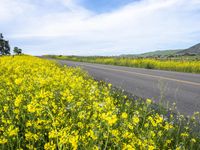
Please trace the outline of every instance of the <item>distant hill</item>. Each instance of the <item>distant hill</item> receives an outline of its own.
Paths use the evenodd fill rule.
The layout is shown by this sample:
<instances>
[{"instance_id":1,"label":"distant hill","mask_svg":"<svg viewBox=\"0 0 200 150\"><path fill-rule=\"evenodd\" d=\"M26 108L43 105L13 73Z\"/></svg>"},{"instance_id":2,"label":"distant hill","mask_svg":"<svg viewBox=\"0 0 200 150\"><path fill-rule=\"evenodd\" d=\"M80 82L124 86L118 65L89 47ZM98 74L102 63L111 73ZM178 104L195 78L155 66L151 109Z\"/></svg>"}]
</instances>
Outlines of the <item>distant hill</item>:
<instances>
[{"instance_id":1,"label":"distant hill","mask_svg":"<svg viewBox=\"0 0 200 150\"><path fill-rule=\"evenodd\" d=\"M193 54L200 55L200 43L198 44L197 44L187 49L177 52L178 55L191 54Z\"/></svg>"},{"instance_id":2,"label":"distant hill","mask_svg":"<svg viewBox=\"0 0 200 150\"><path fill-rule=\"evenodd\" d=\"M136 54L120 55L123 57L159 57L157 56L162 57L172 56L187 55L200 55L200 43L198 44L197 44L187 49L171 50L159 50L151 52L149 52L141 54Z\"/></svg>"},{"instance_id":3,"label":"distant hill","mask_svg":"<svg viewBox=\"0 0 200 150\"><path fill-rule=\"evenodd\" d=\"M183 50L156 50L158 51L149 52L141 54L137 54L133 55L134 54L126 55L122 55L120 56L127 57L155 57L160 56L161 57L173 55L176 55L177 51L178 52Z\"/></svg>"},{"instance_id":4,"label":"distant hill","mask_svg":"<svg viewBox=\"0 0 200 150\"><path fill-rule=\"evenodd\" d=\"M180 51L183 51L181 50L161 50L163 51L159 50L157 51L144 53L139 55L139 56L144 57L151 57L162 56L160 57L165 56L174 55Z\"/></svg>"}]
</instances>

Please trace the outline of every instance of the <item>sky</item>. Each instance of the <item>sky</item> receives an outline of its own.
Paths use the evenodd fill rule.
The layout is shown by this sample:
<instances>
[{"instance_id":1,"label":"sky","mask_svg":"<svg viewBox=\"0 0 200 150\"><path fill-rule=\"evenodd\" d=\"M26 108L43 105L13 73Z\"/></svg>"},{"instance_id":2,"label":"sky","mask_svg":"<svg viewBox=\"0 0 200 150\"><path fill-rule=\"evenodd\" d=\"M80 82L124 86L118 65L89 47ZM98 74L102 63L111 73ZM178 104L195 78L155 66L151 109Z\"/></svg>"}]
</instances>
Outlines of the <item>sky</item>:
<instances>
[{"instance_id":1,"label":"sky","mask_svg":"<svg viewBox=\"0 0 200 150\"><path fill-rule=\"evenodd\" d=\"M184 49L192 46L200 42L200 0L41 0L0 0L0 33L2 32L5 39L9 40L12 48L15 46L22 48L23 52L27 54L38 55L50 54L71 55L106 55L137 54L156 50L179 49Z\"/></svg>"}]
</instances>

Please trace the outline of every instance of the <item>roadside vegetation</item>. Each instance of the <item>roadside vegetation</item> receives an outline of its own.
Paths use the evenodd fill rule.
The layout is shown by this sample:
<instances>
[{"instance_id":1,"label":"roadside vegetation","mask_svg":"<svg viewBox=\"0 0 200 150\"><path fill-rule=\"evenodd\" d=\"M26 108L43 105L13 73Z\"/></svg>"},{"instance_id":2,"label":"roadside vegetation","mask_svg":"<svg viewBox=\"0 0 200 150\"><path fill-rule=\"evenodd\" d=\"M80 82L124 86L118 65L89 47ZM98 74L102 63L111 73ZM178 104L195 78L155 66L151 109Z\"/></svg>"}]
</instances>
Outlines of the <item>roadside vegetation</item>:
<instances>
[{"instance_id":1,"label":"roadside vegetation","mask_svg":"<svg viewBox=\"0 0 200 150\"><path fill-rule=\"evenodd\" d=\"M86 62L95 63L106 64L122 66L134 67L150 69L154 69L165 70L182 72L195 73L200 73L200 55L199 57L197 56L189 56L188 58L185 56L176 57L170 58L139 58L119 57L89 57L69 56L61 56L63 55L57 56L49 55L45 57L49 57L59 59L75 61Z\"/></svg>"},{"instance_id":2,"label":"roadside vegetation","mask_svg":"<svg viewBox=\"0 0 200 150\"><path fill-rule=\"evenodd\" d=\"M4 150L11 149L43 149L47 150L82 149L122 149L126 150L139 149L147 149L151 150L156 149L171 149L182 150L186 149L195 150L200 149L200 145L199 112L188 118L181 115L176 115L171 111L162 110L160 106L155 107L155 105L150 99L144 100L131 99L122 93L113 91L111 85L95 81L86 73L78 68L72 68L64 66L60 66L53 61L45 60L39 58L28 56L5 56L0 58L0 124L0 149Z\"/></svg>"}]
</instances>

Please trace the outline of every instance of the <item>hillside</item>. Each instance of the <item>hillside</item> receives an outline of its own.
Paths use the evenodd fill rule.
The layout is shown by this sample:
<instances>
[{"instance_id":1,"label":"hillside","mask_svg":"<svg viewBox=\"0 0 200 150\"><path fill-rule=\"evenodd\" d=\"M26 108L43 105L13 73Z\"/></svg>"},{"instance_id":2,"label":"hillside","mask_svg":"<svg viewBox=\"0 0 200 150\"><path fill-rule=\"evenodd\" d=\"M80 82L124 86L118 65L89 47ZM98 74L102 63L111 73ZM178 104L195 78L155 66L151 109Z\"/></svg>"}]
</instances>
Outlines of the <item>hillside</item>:
<instances>
[{"instance_id":1,"label":"hillside","mask_svg":"<svg viewBox=\"0 0 200 150\"><path fill-rule=\"evenodd\" d=\"M133 55L135 54L126 55L122 55L120 56L127 57L154 57L159 56L163 57L164 56L174 55L178 52L183 50L158 50L156 51L150 52L139 54L137 54Z\"/></svg>"},{"instance_id":2,"label":"hillside","mask_svg":"<svg viewBox=\"0 0 200 150\"><path fill-rule=\"evenodd\" d=\"M139 55L140 56L145 57L158 56L164 56L173 55L182 50L161 50L163 51L159 50L157 51L144 53Z\"/></svg>"},{"instance_id":3,"label":"hillside","mask_svg":"<svg viewBox=\"0 0 200 150\"><path fill-rule=\"evenodd\" d=\"M197 44L187 49L177 52L177 54L181 55L188 54L200 54L200 43L198 44Z\"/></svg>"},{"instance_id":4,"label":"hillside","mask_svg":"<svg viewBox=\"0 0 200 150\"><path fill-rule=\"evenodd\" d=\"M187 49L171 50L159 50L151 52L144 53L142 54L138 54L122 55L120 56L127 57L154 57L161 56L161 57L173 55L175 56L176 55L186 55L191 54L200 55L200 43L198 44L197 44Z\"/></svg>"}]
</instances>

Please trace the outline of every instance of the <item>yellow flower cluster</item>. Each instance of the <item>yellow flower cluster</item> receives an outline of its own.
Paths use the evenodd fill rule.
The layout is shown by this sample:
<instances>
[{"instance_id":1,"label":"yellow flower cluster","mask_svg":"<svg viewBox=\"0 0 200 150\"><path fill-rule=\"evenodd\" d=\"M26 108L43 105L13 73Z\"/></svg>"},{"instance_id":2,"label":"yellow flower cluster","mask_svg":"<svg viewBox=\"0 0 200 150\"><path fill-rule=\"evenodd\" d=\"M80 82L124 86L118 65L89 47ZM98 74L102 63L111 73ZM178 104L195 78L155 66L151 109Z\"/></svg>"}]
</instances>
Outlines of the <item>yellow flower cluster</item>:
<instances>
[{"instance_id":1,"label":"yellow flower cluster","mask_svg":"<svg viewBox=\"0 0 200 150\"><path fill-rule=\"evenodd\" d=\"M70 149L122 149L126 150L139 149L175 149L180 147L182 149L199 149L199 137L191 132L189 127L185 128L181 127L182 124L178 118L167 118L155 111L151 100L144 101L130 100L122 94L111 91L111 84L107 85L101 82L95 81L79 68L62 67L52 61L29 56L20 56L10 57L0 57L0 145L0 149L39 149L52 150L57 149L61 150Z\"/></svg>"}]
</instances>

